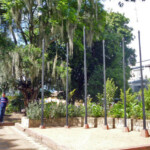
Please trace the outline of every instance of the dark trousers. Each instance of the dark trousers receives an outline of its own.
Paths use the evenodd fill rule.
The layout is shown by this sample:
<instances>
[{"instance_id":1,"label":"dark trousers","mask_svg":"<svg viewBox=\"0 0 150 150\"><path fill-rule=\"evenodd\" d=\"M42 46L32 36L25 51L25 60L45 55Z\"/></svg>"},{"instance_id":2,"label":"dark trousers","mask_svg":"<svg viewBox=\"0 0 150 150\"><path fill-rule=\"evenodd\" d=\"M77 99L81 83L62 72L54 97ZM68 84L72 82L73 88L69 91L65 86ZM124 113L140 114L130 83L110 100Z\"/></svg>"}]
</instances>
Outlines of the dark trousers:
<instances>
[{"instance_id":1,"label":"dark trousers","mask_svg":"<svg viewBox=\"0 0 150 150\"><path fill-rule=\"evenodd\" d=\"M1 107L0 105L0 122L3 122L4 115L5 113L5 108L7 107Z\"/></svg>"}]
</instances>

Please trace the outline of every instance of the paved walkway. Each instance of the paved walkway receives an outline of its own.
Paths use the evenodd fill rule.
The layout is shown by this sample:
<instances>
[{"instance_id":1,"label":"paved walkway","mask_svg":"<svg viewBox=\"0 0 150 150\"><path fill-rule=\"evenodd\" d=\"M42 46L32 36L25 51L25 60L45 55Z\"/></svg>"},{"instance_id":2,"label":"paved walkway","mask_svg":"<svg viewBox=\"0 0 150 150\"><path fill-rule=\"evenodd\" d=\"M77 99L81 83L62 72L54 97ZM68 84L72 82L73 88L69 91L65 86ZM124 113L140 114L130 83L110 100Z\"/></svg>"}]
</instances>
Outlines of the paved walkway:
<instances>
[{"instance_id":1,"label":"paved walkway","mask_svg":"<svg viewBox=\"0 0 150 150\"><path fill-rule=\"evenodd\" d=\"M47 148L47 147L40 144L36 142L30 137L29 137L24 133L20 131L13 126L9 126L5 127L0 127L0 150L50 150L50 148Z\"/></svg>"}]
</instances>

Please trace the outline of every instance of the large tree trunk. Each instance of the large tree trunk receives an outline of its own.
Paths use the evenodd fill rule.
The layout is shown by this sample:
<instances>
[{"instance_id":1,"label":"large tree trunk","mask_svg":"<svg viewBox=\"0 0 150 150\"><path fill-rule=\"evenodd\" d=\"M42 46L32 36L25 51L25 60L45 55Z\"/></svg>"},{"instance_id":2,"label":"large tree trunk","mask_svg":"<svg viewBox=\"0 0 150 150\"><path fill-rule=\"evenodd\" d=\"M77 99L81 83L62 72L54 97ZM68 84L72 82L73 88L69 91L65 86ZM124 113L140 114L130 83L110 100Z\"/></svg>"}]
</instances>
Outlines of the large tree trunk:
<instances>
[{"instance_id":1,"label":"large tree trunk","mask_svg":"<svg viewBox=\"0 0 150 150\"><path fill-rule=\"evenodd\" d=\"M24 98L24 106L27 107L28 107L28 104L33 101L37 100L40 88L40 86L36 87L33 88L29 87L26 86L26 88L23 84L23 86L19 86L18 91L19 89L22 94L23 94Z\"/></svg>"}]
</instances>

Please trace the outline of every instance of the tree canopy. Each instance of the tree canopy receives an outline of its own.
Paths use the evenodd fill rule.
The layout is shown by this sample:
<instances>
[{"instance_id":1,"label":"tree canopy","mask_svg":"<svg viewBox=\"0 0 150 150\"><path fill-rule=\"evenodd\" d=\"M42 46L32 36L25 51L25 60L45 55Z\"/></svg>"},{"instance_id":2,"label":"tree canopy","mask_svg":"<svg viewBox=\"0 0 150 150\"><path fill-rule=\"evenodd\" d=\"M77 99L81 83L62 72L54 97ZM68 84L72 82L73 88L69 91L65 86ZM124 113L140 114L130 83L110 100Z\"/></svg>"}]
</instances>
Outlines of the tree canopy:
<instances>
[{"instance_id":1,"label":"tree canopy","mask_svg":"<svg viewBox=\"0 0 150 150\"><path fill-rule=\"evenodd\" d=\"M22 92L27 102L37 98L37 96L41 87L41 57L42 39L45 38L45 59L46 57L45 66L45 83L46 87L53 88L57 90L64 90L66 82L66 43L69 43L69 85L70 90L76 89L74 98L82 98L83 94L84 77L83 72L83 27L86 26L86 37L87 59L88 89L88 92L94 99L98 93L103 93L103 69L102 46L102 41L104 38L106 45L106 56L107 78L113 78L115 83L118 88L122 88L123 75L122 74L122 50L121 43L123 36L125 39L126 63L126 75L128 80L130 76L130 69L129 65L133 65L135 62L135 51L128 46L133 39L132 30L128 25L129 21L125 16L114 12L107 13L104 9L101 1L95 0L41 0L2 0L2 8L4 11L2 16L9 29L9 33L11 33L13 42L10 42L6 36L1 38L6 42L0 41L2 43L11 43L3 45L6 50L1 48L0 52L3 59L0 63L0 74L4 75L6 81L14 87Z\"/></svg>"}]
</instances>

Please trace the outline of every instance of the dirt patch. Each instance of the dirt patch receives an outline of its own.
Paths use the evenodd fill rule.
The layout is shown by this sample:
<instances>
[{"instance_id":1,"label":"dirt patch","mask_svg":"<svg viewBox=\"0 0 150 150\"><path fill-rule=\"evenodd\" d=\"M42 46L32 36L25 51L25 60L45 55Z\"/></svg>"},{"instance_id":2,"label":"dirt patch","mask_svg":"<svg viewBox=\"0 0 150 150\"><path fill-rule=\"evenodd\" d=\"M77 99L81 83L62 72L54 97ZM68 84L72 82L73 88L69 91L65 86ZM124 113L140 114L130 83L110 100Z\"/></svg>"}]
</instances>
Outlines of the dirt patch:
<instances>
[{"instance_id":1,"label":"dirt patch","mask_svg":"<svg viewBox=\"0 0 150 150\"><path fill-rule=\"evenodd\" d=\"M4 117L4 121L7 122L11 122L16 123L16 122L20 123L21 122L21 118L25 115L22 113L13 113L9 115L5 115Z\"/></svg>"}]
</instances>

